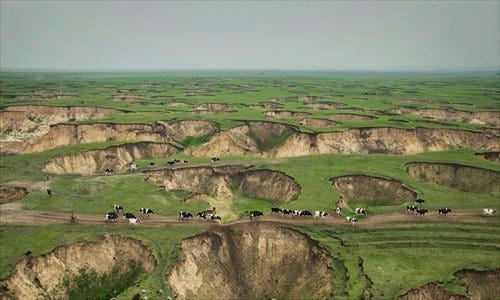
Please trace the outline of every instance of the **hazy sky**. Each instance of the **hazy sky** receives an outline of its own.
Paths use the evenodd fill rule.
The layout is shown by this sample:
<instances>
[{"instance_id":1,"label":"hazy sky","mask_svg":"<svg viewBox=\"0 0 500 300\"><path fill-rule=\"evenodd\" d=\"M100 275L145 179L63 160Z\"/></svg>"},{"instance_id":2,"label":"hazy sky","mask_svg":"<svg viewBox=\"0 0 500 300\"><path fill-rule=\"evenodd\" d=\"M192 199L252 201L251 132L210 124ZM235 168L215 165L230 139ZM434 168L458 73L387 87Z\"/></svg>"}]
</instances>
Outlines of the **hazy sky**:
<instances>
[{"instance_id":1,"label":"hazy sky","mask_svg":"<svg viewBox=\"0 0 500 300\"><path fill-rule=\"evenodd\" d=\"M444 2L423 1L417 2L368 2L296 2L215 2L77 1L2 1L0 20L0 64L1 68L138 69L212 68L343 69L376 70L500 69L500 1Z\"/></svg>"}]
</instances>

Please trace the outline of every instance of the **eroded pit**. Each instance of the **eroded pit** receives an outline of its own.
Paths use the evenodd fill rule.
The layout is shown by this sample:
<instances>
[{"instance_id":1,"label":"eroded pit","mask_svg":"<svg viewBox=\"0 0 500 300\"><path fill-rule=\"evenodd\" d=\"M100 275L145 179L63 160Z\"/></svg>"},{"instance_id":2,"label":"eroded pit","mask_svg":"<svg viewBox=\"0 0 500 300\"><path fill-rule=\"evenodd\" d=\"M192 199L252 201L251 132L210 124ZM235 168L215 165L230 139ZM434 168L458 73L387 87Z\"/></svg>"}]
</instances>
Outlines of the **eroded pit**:
<instances>
[{"instance_id":1,"label":"eroded pit","mask_svg":"<svg viewBox=\"0 0 500 300\"><path fill-rule=\"evenodd\" d=\"M231 106L227 104L221 103L205 103L203 104L195 105L194 110L200 112L208 112L217 113L226 112L226 113L231 111Z\"/></svg>"},{"instance_id":2,"label":"eroded pit","mask_svg":"<svg viewBox=\"0 0 500 300\"><path fill-rule=\"evenodd\" d=\"M19 299L66 299L76 287L75 279L82 275L82 271L86 274L95 274L104 277L112 272L116 272L132 283L140 273L152 271L156 265L156 260L151 250L139 241L128 237L107 235L95 242L81 241L71 244L57 247L49 253L39 256L26 256L19 262L14 267L11 275L0 281L0 298L6 298L15 297Z\"/></svg>"},{"instance_id":3,"label":"eroded pit","mask_svg":"<svg viewBox=\"0 0 500 300\"><path fill-rule=\"evenodd\" d=\"M259 155L274 148L292 136L295 131L293 127L281 123L273 122L266 122L252 121L240 126L237 126L227 131L221 132L215 136L210 142L188 150L188 153L197 156L241 155L250 154Z\"/></svg>"},{"instance_id":4,"label":"eroded pit","mask_svg":"<svg viewBox=\"0 0 500 300\"><path fill-rule=\"evenodd\" d=\"M367 120L371 120L376 119L376 117L368 115L357 114L343 113L332 113L334 114L329 114L329 116L337 120L346 121L354 121Z\"/></svg>"},{"instance_id":5,"label":"eroded pit","mask_svg":"<svg viewBox=\"0 0 500 300\"><path fill-rule=\"evenodd\" d=\"M475 153L475 156L481 157L481 158L496 162L499 162L500 160L500 152L498 151L492 151L490 152L485 152Z\"/></svg>"},{"instance_id":6,"label":"eroded pit","mask_svg":"<svg viewBox=\"0 0 500 300\"><path fill-rule=\"evenodd\" d=\"M403 295L396 298L399 300L423 300L427 299L432 300L464 300L468 299L464 296L458 295L447 291L437 283L429 283L417 288L412 289Z\"/></svg>"},{"instance_id":7,"label":"eroded pit","mask_svg":"<svg viewBox=\"0 0 500 300\"><path fill-rule=\"evenodd\" d=\"M159 170L147 171L146 181L162 185L166 191L176 191L180 190L187 191L199 196L208 196L207 200L212 206L223 207L218 213L224 217L230 211L226 211L225 207L232 202L233 193L235 188L239 193L247 196L260 198L277 203L287 203L297 198L301 191L301 186L291 177L281 172L268 169L250 169L246 167L238 165L225 165L221 166L202 166L171 168Z\"/></svg>"},{"instance_id":8,"label":"eroded pit","mask_svg":"<svg viewBox=\"0 0 500 300\"><path fill-rule=\"evenodd\" d=\"M322 101L320 102L315 102L306 104L306 107L311 108L317 110L322 110L337 109L341 109L349 107L344 103L338 102L334 102Z\"/></svg>"},{"instance_id":9,"label":"eroded pit","mask_svg":"<svg viewBox=\"0 0 500 300\"><path fill-rule=\"evenodd\" d=\"M336 177L331 179L332 185L340 191L344 200L348 201L353 200L375 201L380 204L391 205L397 205L408 202L413 201L417 199L417 193L405 186L404 186L402 182L397 180L379 177L359 174L360 175L349 175Z\"/></svg>"},{"instance_id":10,"label":"eroded pit","mask_svg":"<svg viewBox=\"0 0 500 300\"><path fill-rule=\"evenodd\" d=\"M440 121L448 121L484 125L489 125L499 127L500 125L500 112L496 111L480 111L476 112L468 111L462 111L451 109L439 109L423 108L419 109L401 108L391 109L391 112L402 114L412 114L421 116L429 118Z\"/></svg>"},{"instance_id":11,"label":"eroded pit","mask_svg":"<svg viewBox=\"0 0 500 300\"><path fill-rule=\"evenodd\" d=\"M318 243L306 235L294 230L261 222L249 224L242 224L219 227L186 239L182 241L182 260L176 264L166 278L167 282L178 297L183 299L198 298L221 299L308 299L329 298L333 297L331 280L334 275L330 266L331 256Z\"/></svg>"},{"instance_id":12,"label":"eroded pit","mask_svg":"<svg viewBox=\"0 0 500 300\"><path fill-rule=\"evenodd\" d=\"M419 181L448 187L461 191L477 193L496 193L500 192L500 172L481 168L458 164L450 163L411 162L406 164L406 172L413 178Z\"/></svg>"},{"instance_id":13,"label":"eroded pit","mask_svg":"<svg viewBox=\"0 0 500 300\"><path fill-rule=\"evenodd\" d=\"M337 123L333 121L328 119L312 118L299 118L298 120L297 118L297 123L301 125L316 127L332 127L336 125Z\"/></svg>"},{"instance_id":14,"label":"eroded pit","mask_svg":"<svg viewBox=\"0 0 500 300\"><path fill-rule=\"evenodd\" d=\"M264 115L276 119L283 119L295 117L306 117L312 114L308 112L289 111L285 110L272 110L264 112Z\"/></svg>"},{"instance_id":15,"label":"eroded pit","mask_svg":"<svg viewBox=\"0 0 500 300\"><path fill-rule=\"evenodd\" d=\"M70 173L86 175L97 173L104 173L104 169L112 169L115 171L121 171L128 168L129 164L138 160L154 159L172 155L180 151L182 149L169 143L141 142L140 143L128 144L113 146L103 149L87 151L80 153L65 155L51 158L44 167L44 171L54 174L59 174Z\"/></svg>"},{"instance_id":16,"label":"eroded pit","mask_svg":"<svg viewBox=\"0 0 500 300\"><path fill-rule=\"evenodd\" d=\"M17 200L22 198L26 196L29 193L27 189L23 187L0 187L0 204L2 204L13 200Z\"/></svg>"}]
</instances>

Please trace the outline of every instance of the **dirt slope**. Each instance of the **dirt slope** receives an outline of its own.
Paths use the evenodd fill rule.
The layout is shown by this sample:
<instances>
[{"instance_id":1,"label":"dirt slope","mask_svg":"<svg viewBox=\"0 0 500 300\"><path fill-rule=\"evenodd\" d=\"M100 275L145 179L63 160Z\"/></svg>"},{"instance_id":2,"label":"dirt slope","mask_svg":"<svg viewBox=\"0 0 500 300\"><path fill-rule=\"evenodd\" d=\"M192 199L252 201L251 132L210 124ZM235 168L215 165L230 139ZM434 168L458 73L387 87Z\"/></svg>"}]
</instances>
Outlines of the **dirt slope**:
<instances>
[{"instance_id":1,"label":"dirt slope","mask_svg":"<svg viewBox=\"0 0 500 300\"><path fill-rule=\"evenodd\" d=\"M177 296L182 299L197 297L213 299L258 299L285 298L304 299L327 298L332 296L331 285L332 273L329 254L315 241L303 234L296 231L259 222L253 223L220 227L186 239L182 243L183 258L171 271L165 278Z\"/></svg>"},{"instance_id":2,"label":"dirt slope","mask_svg":"<svg viewBox=\"0 0 500 300\"><path fill-rule=\"evenodd\" d=\"M7 202L11 200L16 200L24 197L29 193L27 189L23 187L8 187L10 188L4 187L0 187L0 204Z\"/></svg>"},{"instance_id":3,"label":"dirt slope","mask_svg":"<svg viewBox=\"0 0 500 300\"><path fill-rule=\"evenodd\" d=\"M434 120L458 122L474 124L489 125L493 126L500 127L500 112L496 111L484 111L476 112L464 111L460 111L452 109L433 109L429 108L419 109L406 109L396 108L391 110L391 112L402 114L413 114L434 119Z\"/></svg>"},{"instance_id":4,"label":"dirt slope","mask_svg":"<svg viewBox=\"0 0 500 300\"><path fill-rule=\"evenodd\" d=\"M51 158L44 167L44 171L57 174L71 173L87 175L95 173L103 173L105 169L109 168L115 171L120 171L126 169L130 163L137 160L141 160L159 158L175 154L182 149L178 147L167 143L142 142L138 143L110 147L100 150L94 150Z\"/></svg>"},{"instance_id":5,"label":"dirt slope","mask_svg":"<svg viewBox=\"0 0 500 300\"><path fill-rule=\"evenodd\" d=\"M139 241L125 237L108 235L96 242L89 242L83 241L64 246L59 246L49 253L37 257L27 256L14 266L13 274L0 282L0 298L13 295L20 299L40 299L49 297L55 299L66 299L66 289L61 286L64 280L76 276L80 269L91 270L100 274L110 272L114 267L123 272L128 272L128 262L133 261L140 264L146 271L150 271L156 266L156 261L151 251Z\"/></svg>"}]
</instances>

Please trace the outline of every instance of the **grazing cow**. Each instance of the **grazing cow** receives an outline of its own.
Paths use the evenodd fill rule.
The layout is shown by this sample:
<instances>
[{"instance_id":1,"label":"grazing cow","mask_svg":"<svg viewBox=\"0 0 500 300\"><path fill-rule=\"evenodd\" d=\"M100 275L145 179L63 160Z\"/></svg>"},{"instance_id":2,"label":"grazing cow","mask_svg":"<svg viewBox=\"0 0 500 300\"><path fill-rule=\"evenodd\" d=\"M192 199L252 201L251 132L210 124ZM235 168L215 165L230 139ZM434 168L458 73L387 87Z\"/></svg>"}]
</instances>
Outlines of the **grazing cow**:
<instances>
[{"instance_id":1,"label":"grazing cow","mask_svg":"<svg viewBox=\"0 0 500 300\"><path fill-rule=\"evenodd\" d=\"M132 218L128 219L130 225L137 226L138 226L141 221L140 219L136 218Z\"/></svg>"},{"instance_id":2,"label":"grazing cow","mask_svg":"<svg viewBox=\"0 0 500 300\"><path fill-rule=\"evenodd\" d=\"M52 197L52 193L51 189L47 189L47 193L49 197Z\"/></svg>"},{"instance_id":3,"label":"grazing cow","mask_svg":"<svg viewBox=\"0 0 500 300\"><path fill-rule=\"evenodd\" d=\"M174 165L176 162L172 160L170 161L168 161L167 164L172 165Z\"/></svg>"},{"instance_id":4,"label":"grazing cow","mask_svg":"<svg viewBox=\"0 0 500 300\"><path fill-rule=\"evenodd\" d=\"M329 215L328 214L327 212L319 211L315 211L314 216L314 217L319 218L323 218Z\"/></svg>"},{"instance_id":5,"label":"grazing cow","mask_svg":"<svg viewBox=\"0 0 500 300\"><path fill-rule=\"evenodd\" d=\"M113 211L114 212L110 212L106 213L104 221L115 221L118 217L117 213Z\"/></svg>"},{"instance_id":6,"label":"grazing cow","mask_svg":"<svg viewBox=\"0 0 500 300\"><path fill-rule=\"evenodd\" d=\"M217 157L213 157L212 156L211 161L215 163L216 162L220 162L220 159Z\"/></svg>"},{"instance_id":7,"label":"grazing cow","mask_svg":"<svg viewBox=\"0 0 500 300\"><path fill-rule=\"evenodd\" d=\"M154 213L151 209L147 208L141 208L140 207L139 212L145 215L149 216L149 214L153 214Z\"/></svg>"},{"instance_id":8,"label":"grazing cow","mask_svg":"<svg viewBox=\"0 0 500 300\"><path fill-rule=\"evenodd\" d=\"M206 219L207 216L204 210L203 212L196 213L198 214L196 215L198 219L201 218Z\"/></svg>"},{"instance_id":9,"label":"grazing cow","mask_svg":"<svg viewBox=\"0 0 500 300\"><path fill-rule=\"evenodd\" d=\"M186 220L189 218L191 218L194 216L191 213L183 211L182 210L179 214L179 219Z\"/></svg>"},{"instance_id":10,"label":"grazing cow","mask_svg":"<svg viewBox=\"0 0 500 300\"><path fill-rule=\"evenodd\" d=\"M492 216L497 212L494 209L490 208L487 208L483 209L483 214L488 216Z\"/></svg>"},{"instance_id":11,"label":"grazing cow","mask_svg":"<svg viewBox=\"0 0 500 300\"><path fill-rule=\"evenodd\" d=\"M310 211L304 210L300 212L299 216L310 217L314 216L313 215Z\"/></svg>"},{"instance_id":12,"label":"grazing cow","mask_svg":"<svg viewBox=\"0 0 500 300\"><path fill-rule=\"evenodd\" d=\"M271 213L282 213L283 211L282 209L277 207L273 207L272 209L271 207Z\"/></svg>"},{"instance_id":13,"label":"grazing cow","mask_svg":"<svg viewBox=\"0 0 500 300\"><path fill-rule=\"evenodd\" d=\"M293 210L289 209L283 209L282 211L283 215L287 215L286 216L295 214L295 212Z\"/></svg>"},{"instance_id":14,"label":"grazing cow","mask_svg":"<svg viewBox=\"0 0 500 300\"><path fill-rule=\"evenodd\" d=\"M150 168L154 166L155 164L155 162L149 162L148 167Z\"/></svg>"},{"instance_id":15,"label":"grazing cow","mask_svg":"<svg viewBox=\"0 0 500 300\"><path fill-rule=\"evenodd\" d=\"M123 206L121 206L117 204L116 204L114 205L113 206L114 209L117 213L121 211L123 212L124 209Z\"/></svg>"},{"instance_id":16,"label":"grazing cow","mask_svg":"<svg viewBox=\"0 0 500 300\"><path fill-rule=\"evenodd\" d=\"M71 223L75 223L77 219L77 218L76 214L72 211L71 210L70 219Z\"/></svg>"},{"instance_id":17,"label":"grazing cow","mask_svg":"<svg viewBox=\"0 0 500 300\"><path fill-rule=\"evenodd\" d=\"M108 175L109 175L114 172L114 170L109 168L106 168L105 170L105 174Z\"/></svg>"},{"instance_id":18,"label":"grazing cow","mask_svg":"<svg viewBox=\"0 0 500 300\"><path fill-rule=\"evenodd\" d=\"M293 215L298 216L300 216L302 211L303 210L293 210Z\"/></svg>"},{"instance_id":19,"label":"grazing cow","mask_svg":"<svg viewBox=\"0 0 500 300\"><path fill-rule=\"evenodd\" d=\"M418 209L417 207L416 212L416 214L419 215L426 215L424 214L428 212L428 210L426 209Z\"/></svg>"},{"instance_id":20,"label":"grazing cow","mask_svg":"<svg viewBox=\"0 0 500 300\"><path fill-rule=\"evenodd\" d=\"M421 204L425 202L425 200L421 199L417 199L414 201L418 204Z\"/></svg>"},{"instance_id":21,"label":"grazing cow","mask_svg":"<svg viewBox=\"0 0 500 300\"><path fill-rule=\"evenodd\" d=\"M123 215L123 219L127 219L136 218L136 216L132 213L129 212L125 212Z\"/></svg>"},{"instance_id":22,"label":"grazing cow","mask_svg":"<svg viewBox=\"0 0 500 300\"><path fill-rule=\"evenodd\" d=\"M188 164L188 160L183 160L184 165L185 164Z\"/></svg>"},{"instance_id":23,"label":"grazing cow","mask_svg":"<svg viewBox=\"0 0 500 300\"><path fill-rule=\"evenodd\" d=\"M363 208L356 208L355 211L357 214L361 214L365 216L367 216L368 213L367 210L366 210Z\"/></svg>"},{"instance_id":24,"label":"grazing cow","mask_svg":"<svg viewBox=\"0 0 500 300\"><path fill-rule=\"evenodd\" d=\"M138 171L138 165L136 163L132 163L130 166L130 171L133 172Z\"/></svg>"},{"instance_id":25,"label":"grazing cow","mask_svg":"<svg viewBox=\"0 0 500 300\"><path fill-rule=\"evenodd\" d=\"M210 220L214 222L220 223L221 221L221 217L215 214L209 214L208 213L207 218Z\"/></svg>"},{"instance_id":26,"label":"grazing cow","mask_svg":"<svg viewBox=\"0 0 500 300\"><path fill-rule=\"evenodd\" d=\"M341 214L342 208L343 207L336 207L336 214L339 215Z\"/></svg>"},{"instance_id":27,"label":"grazing cow","mask_svg":"<svg viewBox=\"0 0 500 300\"><path fill-rule=\"evenodd\" d=\"M407 212L413 212L419 208L415 205L410 205L412 206L407 206Z\"/></svg>"},{"instance_id":28,"label":"grazing cow","mask_svg":"<svg viewBox=\"0 0 500 300\"><path fill-rule=\"evenodd\" d=\"M263 216L263 213L259 211L250 211L249 214L250 219L253 219L254 217L256 218L260 218L258 217Z\"/></svg>"},{"instance_id":29,"label":"grazing cow","mask_svg":"<svg viewBox=\"0 0 500 300\"><path fill-rule=\"evenodd\" d=\"M357 223L358 221L358 219L354 217L347 216L346 219L346 220L352 224L354 227L354 223Z\"/></svg>"},{"instance_id":30,"label":"grazing cow","mask_svg":"<svg viewBox=\"0 0 500 300\"><path fill-rule=\"evenodd\" d=\"M440 214L447 215L449 212L450 214L452 210L448 208L439 208L438 211L439 216Z\"/></svg>"}]
</instances>

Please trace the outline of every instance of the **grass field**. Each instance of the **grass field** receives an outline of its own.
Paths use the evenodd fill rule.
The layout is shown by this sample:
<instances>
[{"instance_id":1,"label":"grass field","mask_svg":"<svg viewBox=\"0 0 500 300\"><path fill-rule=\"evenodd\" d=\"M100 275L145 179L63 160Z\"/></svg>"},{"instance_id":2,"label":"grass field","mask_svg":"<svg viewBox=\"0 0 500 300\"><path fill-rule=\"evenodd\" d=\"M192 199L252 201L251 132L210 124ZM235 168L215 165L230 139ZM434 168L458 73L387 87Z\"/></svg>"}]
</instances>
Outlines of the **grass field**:
<instances>
[{"instance_id":1,"label":"grass field","mask_svg":"<svg viewBox=\"0 0 500 300\"><path fill-rule=\"evenodd\" d=\"M213 134L187 137L176 144L191 149L210 141L221 132L254 120L274 121L292 126L301 132L316 133L363 127L432 128L447 128L489 133L492 139L498 138L499 128L492 124L451 120L439 120L411 113L420 109L437 109L476 112L500 112L500 76L488 73L452 74L378 74L315 72L185 72L128 73L74 73L2 72L0 80L0 105L2 109L14 105L91 106L123 110L100 118L67 122L79 124L90 124L98 122L151 124L161 120L208 120L216 122L217 131ZM316 240L331 253L334 278L332 285L337 299L357 299L361 298L390 299L429 282L438 282L449 292L466 295L466 288L453 274L462 269L488 270L500 268L500 233L498 215L475 222L453 218L449 222L437 221L436 209L449 206L456 213L479 218L483 208L500 209L500 195L496 193L472 193L415 180L406 173L406 164L410 162L443 162L463 164L500 172L500 163L475 156L481 149L457 149L438 152L428 152L411 155L365 154L329 154L276 158L259 155L222 155L220 165L235 164L280 171L292 177L302 188L297 199L279 206L293 209L322 210L334 215L341 192L333 187L330 180L337 176L361 174L399 180L426 202L422 205L432 212L422 220L414 219L372 227L341 225L289 225ZM5 155L0 158L0 187L24 186L30 192L25 198L8 201L1 209L54 213L67 213L74 211L80 214L104 215L116 203L135 213L140 207L151 207L160 217L175 218L179 211L199 212L212 206L207 200L182 201L193 191L170 191L144 180L145 173L118 172L110 176L102 175L50 174L47 181L43 167L53 157L78 153L133 142L109 139L108 141L64 146L39 152ZM88 225L33 225L0 223L0 279L8 276L16 262L30 249L35 256L50 252L55 246L81 240L93 240L106 233L126 235L140 240L152 249L159 263L154 272L140 275L136 282L116 298L128 300L145 288L150 300L173 294L163 278L181 257L179 246L182 239L204 231L207 226L193 225L153 227L92 226ZM278 203L245 195L232 185L233 198L226 203L227 213L223 222L229 223L245 217L244 211L257 210L267 213ZM351 208L363 207L376 216L404 213L409 202L398 205L387 205L377 201L352 199L343 215L352 215ZM324 118L338 123L332 127L301 126L298 118L271 119L263 113L274 109L310 113L309 118ZM207 157L180 154L135 161L141 166L154 161L156 167L168 167L167 162L173 159L189 160L189 165L214 166ZM288 140L295 131L289 130L256 144L258 151L270 151ZM372 116L372 120L336 120L334 113L348 113ZM225 104L228 112L213 110L200 113L196 106L208 103ZM337 109L313 109L307 105L319 103L339 104ZM6 142L12 130L5 130L0 133L0 143ZM394 114L394 109L409 109L410 113ZM248 138L260 141L257 133L251 133ZM46 188L53 190L53 197L47 197ZM270 103L279 108L258 107Z\"/></svg>"}]
</instances>

